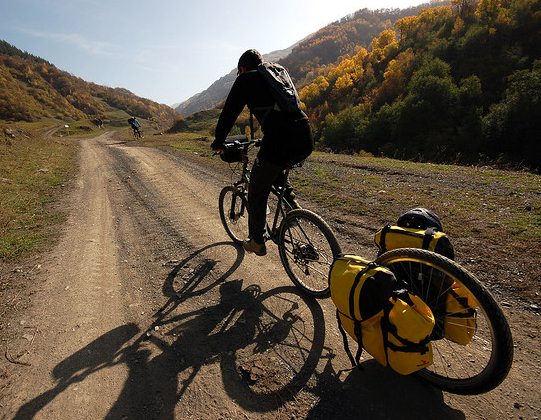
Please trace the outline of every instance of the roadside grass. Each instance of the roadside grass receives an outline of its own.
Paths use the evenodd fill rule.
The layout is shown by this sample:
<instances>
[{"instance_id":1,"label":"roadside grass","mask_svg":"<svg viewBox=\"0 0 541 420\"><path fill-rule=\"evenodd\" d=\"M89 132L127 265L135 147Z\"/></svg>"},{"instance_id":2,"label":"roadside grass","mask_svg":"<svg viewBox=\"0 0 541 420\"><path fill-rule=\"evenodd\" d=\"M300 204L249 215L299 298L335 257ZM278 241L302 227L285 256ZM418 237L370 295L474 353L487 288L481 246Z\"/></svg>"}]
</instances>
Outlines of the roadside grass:
<instances>
[{"instance_id":1,"label":"roadside grass","mask_svg":"<svg viewBox=\"0 0 541 420\"><path fill-rule=\"evenodd\" d=\"M410 162L383 158L336 155L316 152L303 168L292 174L299 196L309 197L326 205L353 214L370 215L376 227L388 222L394 222L401 213L413 207L425 207L433 210L442 218L446 231L456 237L469 237L472 233L497 242L512 237L538 247L541 243L541 176L526 172L507 171L485 168Z\"/></svg>"},{"instance_id":2,"label":"roadside grass","mask_svg":"<svg viewBox=\"0 0 541 420\"><path fill-rule=\"evenodd\" d=\"M82 120L84 121L79 121L69 124L64 124L55 132L55 137L76 139L85 138L89 138L96 137L103 134L104 130L99 128L89 120Z\"/></svg>"},{"instance_id":3,"label":"roadside grass","mask_svg":"<svg viewBox=\"0 0 541 420\"><path fill-rule=\"evenodd\" d=\"M68 141L46 140L41 136L46 127L53 128L46 123L30 124L17 123L9 126L16 131L14 139L4 134L3 123L0 137L0 262L16 261L32 253L42 250L51 243L55 231L54 227L64 220L64 213L54 205L59 190L70 176L76 171L76 146Z\"/></svg>"},{"instance_id":4,"label":"roadside grass","mask_svg":"<svg viewBox=\"0 0 541 420\"><path fill-rule=\"evenodd\" d=\"M163 147L163 146L171 148L175 150L183 151L204 157L208 157L212 155L212 151L210 149L210 144L212 140L207 136L203 134L190 132L191 133L165 134L145 136L142 140L138 140L142 145L152 147Z\"/></svg>"}]
</instances>

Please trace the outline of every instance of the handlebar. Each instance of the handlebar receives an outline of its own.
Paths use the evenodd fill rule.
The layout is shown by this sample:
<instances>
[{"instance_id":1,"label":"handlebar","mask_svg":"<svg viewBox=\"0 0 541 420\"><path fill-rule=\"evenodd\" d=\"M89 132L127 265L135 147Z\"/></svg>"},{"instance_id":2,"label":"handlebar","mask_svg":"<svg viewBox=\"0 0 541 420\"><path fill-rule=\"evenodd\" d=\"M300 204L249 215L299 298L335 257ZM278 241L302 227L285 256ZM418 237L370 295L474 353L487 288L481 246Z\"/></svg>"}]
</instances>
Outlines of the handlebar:
<instances>
[{"instance_id":1,"label":"handlebar","mask_svg":"<svg viewBox=\"0 0 541 420\"><path fill-rule=\"evenodd\" d=\"M262 139L254 139L250 140L244 135L236 135L234 136L230 136L226 138L225 143L225 147L229 149L234 149L232 148L240 149L247 146L251 145L260 146Z\"/></svg>"}]
</instances>

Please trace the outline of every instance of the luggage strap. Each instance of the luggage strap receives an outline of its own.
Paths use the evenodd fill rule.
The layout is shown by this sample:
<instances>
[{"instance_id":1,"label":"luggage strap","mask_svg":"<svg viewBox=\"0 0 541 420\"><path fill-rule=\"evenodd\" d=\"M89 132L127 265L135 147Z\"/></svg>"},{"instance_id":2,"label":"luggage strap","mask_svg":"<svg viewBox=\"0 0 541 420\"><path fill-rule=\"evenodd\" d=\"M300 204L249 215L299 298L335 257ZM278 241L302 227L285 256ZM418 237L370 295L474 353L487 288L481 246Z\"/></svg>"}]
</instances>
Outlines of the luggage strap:
<instances>
[{"instance_id":1,"label":"luggage strap","mask_svg":"<svg viewBox=\"0 0 541 420\"><path fill-rule=\"evenodd\" d=\"M428 250L429 248L430 243L434 237L435 233L435 228L431 227L430 227L425 230L425 234L423 239L422 248Z\"/></svg>"},{"instance_id":2,"label":"luggage strap","mask_svg":"<svg viewBox=\"0 0 541 420\"><path fill-rule=\"evenodd\" d=\"M360 359L362 352L362 345L361 338L362 334L360 325L359 321L354 320L354 332L358 340L358 349L355 358L353 356L350 350L348 342L347 335L342 325L339 315L341 313L337 308L336 314L339 330L342 336L344 348L353 368L357 367L362 370L362 366L360 364ZM342 314L346 316L348 315Z\"/></svg>"}]
</instances>

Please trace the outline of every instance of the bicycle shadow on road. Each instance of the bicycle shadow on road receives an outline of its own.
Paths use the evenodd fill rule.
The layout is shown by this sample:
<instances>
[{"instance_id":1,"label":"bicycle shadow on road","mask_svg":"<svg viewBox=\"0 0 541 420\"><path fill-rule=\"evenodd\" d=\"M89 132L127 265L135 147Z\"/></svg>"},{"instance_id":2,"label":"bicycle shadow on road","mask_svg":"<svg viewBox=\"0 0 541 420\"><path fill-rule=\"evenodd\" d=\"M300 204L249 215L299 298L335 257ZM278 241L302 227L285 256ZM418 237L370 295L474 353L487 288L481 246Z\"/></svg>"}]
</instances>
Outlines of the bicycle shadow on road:
<instances>
[{"instance_id":1,"label":"bicycle shadow on road","mask_svg":"<svg viewBox=\"0 0 541 420\"><path fill-rule=\"evenodd\" d=\"M243 279L231 278L244 259L244 249L231 242L222 242L202 248L176 264L164 282L163 293L170 299L156 314L155 327L169 328L168 338L162 340L152 337L161 348L166 347L165 341L169 341L169 349L190 366L191 374L180 383L176 401L180 401L203 366L218 362L227 396L237 404L247 410L261 412L272 411L292 400L308 381L314 372L322 352L325 338L325 324L322 311L317 301L303 295L293 286L283 286L264 292L257 283L244 287ZM239 254L226 256L223 249L213 254L213 250L231 246Z\"/></svg>"},{"instance_id":2,"label":"bicycle shadow on road","mask_svg":"<svg viewBox=\"0 0 541 420\"><path fill-rule=\"evenodd\" d=\"M244 253L231 243L220 243L204 247L174 265L164 281L162 290L168 301L154 313L151 325L143 330L135 323L128 323L105 333L56 365L52 372L56 384L20 407L14 419L32 419L57 397L73 390L73 385L83 382L96 372L108 370L114 366L124 366L127 375L120 389L111 389L111 393L118 396L104 418L148 419L152 418L173 419L178 412L193 404L194 393L201 396L201 387L219 393L210 400L224 398L249 411L270 412L291 402L312 376L322 353L325 336L325 325L321 309L317 301L304 297L292 286L284 286L264 292L257 283L245 287L243 279L231 278L243 259ZM85 407L74 407L74 414ZM223 382L215 382L220 375Z\"/></svg>"},{"instance_id":3,"label":"bicycle shadow on road","mask_svg":"<svg viewBox=\"0 0 541 420\"><path fill-rule=\"evenodd\" d=\"M335 372L329 360L319 379L318 387L315 391L320 397L318 404L312 409L306 419L323 419L328 420L350 418L360 416L365 419L376 420L387 420L393 418L399 418L403 420L434 419L443 420L462 420L466 418L463 412L449 407L444 401L442 391L435 388L413 375L404 376L397 373L373 359L362 362L361 369L356 368L348 372L344 380L340 379L340 372Z\"/></svg>"}]
</instances>

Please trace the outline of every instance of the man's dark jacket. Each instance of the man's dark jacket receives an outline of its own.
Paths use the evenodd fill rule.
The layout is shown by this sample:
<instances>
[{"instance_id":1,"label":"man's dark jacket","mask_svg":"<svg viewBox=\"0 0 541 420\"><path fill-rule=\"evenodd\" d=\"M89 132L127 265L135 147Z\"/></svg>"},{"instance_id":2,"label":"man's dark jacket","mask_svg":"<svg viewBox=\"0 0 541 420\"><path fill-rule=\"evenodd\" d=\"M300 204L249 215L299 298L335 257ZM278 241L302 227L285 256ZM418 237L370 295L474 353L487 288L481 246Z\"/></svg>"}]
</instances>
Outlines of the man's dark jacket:
<instances>
[{"instance_id":1,"label":"man's dark jacket","mask_svg":"<svg viewBox=\"0 0 541 420\"><path fill-rule=\"evenodd\" d=\"M261 125L264 136L259 153L261 157L281 166L285 167L304 159L312 152L314 146L312 134L308 118L302 111L297 114L290 114L275 110L267 111L275 106L275 101L266 81L258 71L248 71L238 76L235 81L227 98L218 122L215 135L216 139L211 146L213 150L223 148L224 141L242 110L247 105Z\"/></svg>"}]
</instances>

